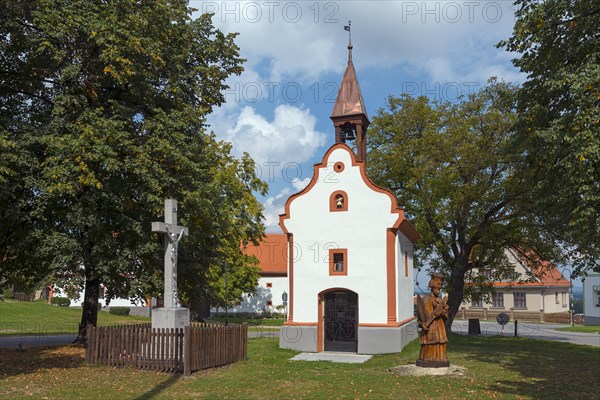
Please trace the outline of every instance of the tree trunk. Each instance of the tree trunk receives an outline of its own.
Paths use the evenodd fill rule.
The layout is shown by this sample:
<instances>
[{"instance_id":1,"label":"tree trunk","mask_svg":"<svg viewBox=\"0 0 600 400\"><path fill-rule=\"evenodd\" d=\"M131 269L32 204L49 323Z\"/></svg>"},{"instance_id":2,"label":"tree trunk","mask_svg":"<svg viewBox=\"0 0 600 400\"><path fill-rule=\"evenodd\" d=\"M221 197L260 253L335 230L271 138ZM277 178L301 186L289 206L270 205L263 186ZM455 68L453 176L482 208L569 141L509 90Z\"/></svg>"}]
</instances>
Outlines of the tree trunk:
<instances>
[{"instance_id":1,"label":"tree trunk","mask_svg":"<svg viewBox=\"0 0 600 400\"><path fill-rule=\"evenodd\" d=\"M449 332L455 317L462 303L464 296L464 283L465 285L464 276L464 268L460 268L454 267L450 278L450 287L448 299L448 317L446 321L445 320L446 331Z\"/></svg>"},{"instance_id":2,"label":"tree trunk","mask_svg":"<svg viewBox=\"0 0 600 400\"><path fill-rule=\"evenodd\" d=\"M98 300L100 288L100 280L98 277L94 278L89 278L86 267L86 275L84 295L84 300L82 306L82 316L77 337L73 342L76 343L86 345L87 341L87 325L90 324L97 327L98 305Z\"/></svg>"}]
</instances>

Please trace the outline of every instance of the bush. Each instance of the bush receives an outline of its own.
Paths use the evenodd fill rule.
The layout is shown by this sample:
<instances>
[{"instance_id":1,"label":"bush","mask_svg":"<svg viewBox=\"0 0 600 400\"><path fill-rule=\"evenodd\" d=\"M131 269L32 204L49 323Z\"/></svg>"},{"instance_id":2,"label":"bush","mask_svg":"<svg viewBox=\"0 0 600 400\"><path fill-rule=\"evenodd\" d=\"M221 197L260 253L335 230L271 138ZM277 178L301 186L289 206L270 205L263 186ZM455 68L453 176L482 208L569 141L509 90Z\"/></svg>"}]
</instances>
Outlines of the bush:
<instances>
[{"instance_id":1,"label":"bush","mask_svg":"<svg viewBox=\"0 0 600 400\"><path fill-rule=\"evenodd\" d=\"M3 294L4 298L13 298L13 293L12 289L5 289Z\"/></svg>"},{"instance_id":2,"label":"bush","mask_svg":"<svg viewBox=\"0 0 600 400\"><path fill-rule=\"evenodd\" d=\"M56 305L62 307L69 307L71 303L70 299L69 299L65 297L52 297L51 302L52 305Z\"/></svg>"},{"instance_id":3,"label":"bush","mask_svg":"<svg viewBox=\"0 0 600 400\"><path fill-rule=\"evenodd\" d=\"M129 316L130 312L130 308L128 307L110 307L109 312L110 314L124 316Z\"/></svg>"},{"instance_id":4,"label":"bush","mask_svg":"<svg viewBox=\"0 0 600 400\"><path fill-rule=\"evenodd\" d=\"M268 307L264 307L262 311L262 318L264 318L268 319L273 317L273 313L271 309Z\"/></svg>"}]
</instances>

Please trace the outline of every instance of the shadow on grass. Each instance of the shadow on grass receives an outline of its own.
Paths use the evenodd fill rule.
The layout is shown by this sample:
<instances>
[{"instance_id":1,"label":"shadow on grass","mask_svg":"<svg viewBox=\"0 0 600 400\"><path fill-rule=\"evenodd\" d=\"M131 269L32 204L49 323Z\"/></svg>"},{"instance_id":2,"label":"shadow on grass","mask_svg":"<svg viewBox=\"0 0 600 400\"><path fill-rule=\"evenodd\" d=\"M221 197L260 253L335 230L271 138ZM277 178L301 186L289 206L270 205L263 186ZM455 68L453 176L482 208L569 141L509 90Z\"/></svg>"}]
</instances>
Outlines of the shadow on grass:
<instances>
[{"instance_id":1,"label":"shadow on grass","mask_svg":"<svg viewBox=\"0 0 600 400\"><path fill-rule=\"evenodd\" d=\"M165 381L160 383L145 393L135 398L135 400L145 400L155 398L162 398L163 392L172 386L178 381L181 376L179 375L174 375Z\"/></svg>"},{"instance_id":2,"label":"shadow on grass","mask_svg":"<svg viewBox=\"0 0 600 400\"><path fill-rule=\"evenodd\" d=\"M497 366L503 370L494 381L483 385L482 389L490 390L499 394L516 395L534 399L586 399L597 398L600 388L598 373L600 369L600 349L595 347L512 337L469 337L452 335L451 339L453 350L461 353L465 360L479 362L485 364L493 364L490 368L490 374L493 367Z\"/></svg>"},{"instance_id":3,"label":"shadow on grass","mask_svg":"<svg viewBox=\"0 0 600 400\"><path fill-rule=\"evenodd\" d=\"M78 368L82 366L84 362L84 348L76 345L71 346L53 347L39 347L22 349L6 348L0 349L0 378L6 378L18 375L35 373L41 370Z\"/></svg>"}]
</instances>

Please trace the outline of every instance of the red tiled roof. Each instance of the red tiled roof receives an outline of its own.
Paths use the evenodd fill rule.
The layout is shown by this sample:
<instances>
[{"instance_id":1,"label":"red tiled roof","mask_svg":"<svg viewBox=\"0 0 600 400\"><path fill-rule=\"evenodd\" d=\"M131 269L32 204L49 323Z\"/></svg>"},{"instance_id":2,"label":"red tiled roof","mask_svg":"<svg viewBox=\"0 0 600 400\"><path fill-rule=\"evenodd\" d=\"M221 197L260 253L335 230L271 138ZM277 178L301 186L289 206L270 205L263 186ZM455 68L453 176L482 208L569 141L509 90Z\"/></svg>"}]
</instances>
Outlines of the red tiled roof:
<instances>
[{"instance_id":1,"label":"red tiled roof","mask_svg":"<svg viewBox=\"0 0 600 400\"><path fill-rule=\"evenodd\" d=\"M261 275L266 276L287 276L287 261L288 257L287 240L287 235L283 234L267 234L261 243L257 246L249 244L246 250L247 254L256 256L259 261L259 266L262 270Z\"/></svg>"},{"instance_id":2,"label":"red tiled roof","mask_svg":"<svg viewBox=\"0 0 600 400\"><path fill-rule=\"evenodd\" d=\"M567 280L557 268L548 261L544 260L540 261L538 259L538 264L534 266L529 260L522 256L521 257L521 263L540 281L510 282L493 282L493 287L520 286L527 286L538 287L542 286L563 287L570 287L571 283Z\"/></svg>"}]
</instances>

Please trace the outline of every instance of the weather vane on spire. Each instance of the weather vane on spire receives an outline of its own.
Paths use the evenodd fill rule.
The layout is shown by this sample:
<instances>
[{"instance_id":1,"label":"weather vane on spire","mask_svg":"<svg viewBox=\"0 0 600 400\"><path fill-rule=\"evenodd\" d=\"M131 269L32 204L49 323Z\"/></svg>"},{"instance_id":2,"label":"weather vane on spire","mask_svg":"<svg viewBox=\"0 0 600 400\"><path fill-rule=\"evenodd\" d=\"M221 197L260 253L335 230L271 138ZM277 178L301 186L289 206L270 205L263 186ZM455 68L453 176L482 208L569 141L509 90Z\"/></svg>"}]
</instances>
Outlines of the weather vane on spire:
<instances>
[{"instance_id":1,"label":"weather vane on spire","mask_svg":"<svg viewBox=\"0 0 600 400\"><path fill-rule=\"evenodd\" d=\"M349 60L352 60L352 50L353 46L351 40L351 21L349 20L347 25L344 26L344 30L349 32L349 42L348 46L349 54Z\"/></svg>"}]
</instances>

